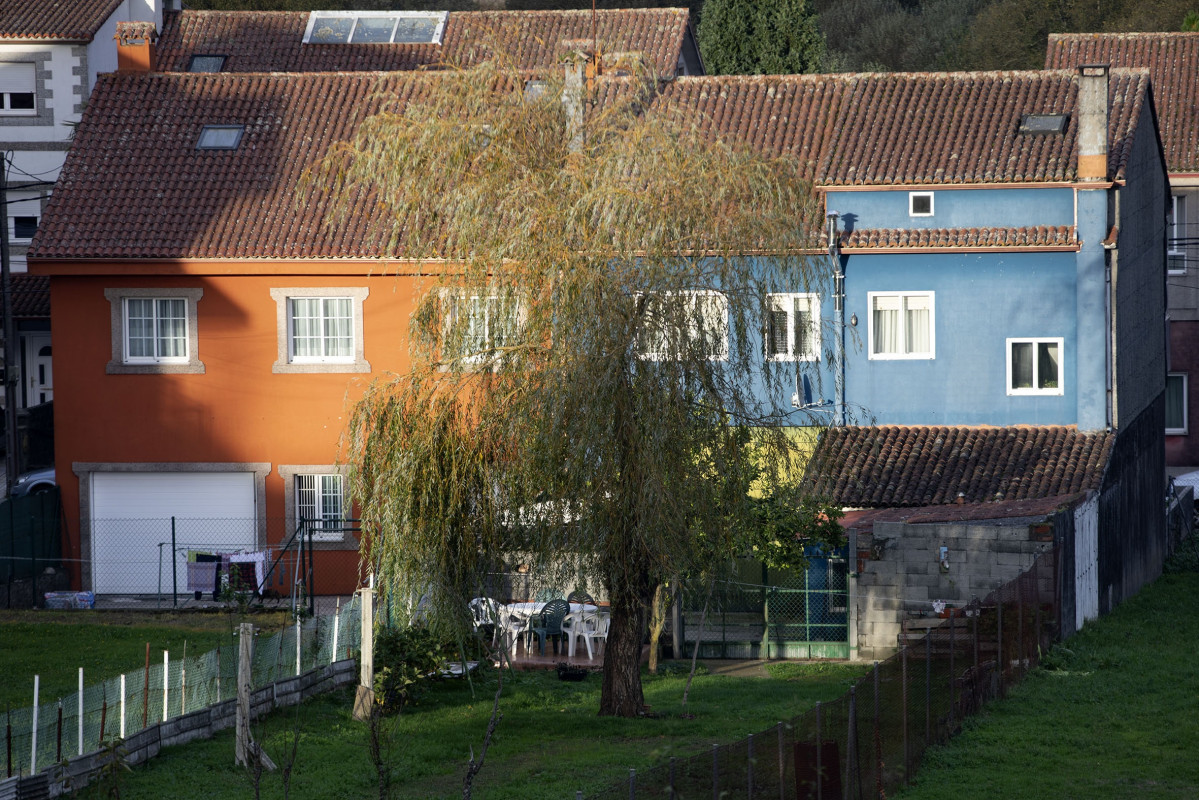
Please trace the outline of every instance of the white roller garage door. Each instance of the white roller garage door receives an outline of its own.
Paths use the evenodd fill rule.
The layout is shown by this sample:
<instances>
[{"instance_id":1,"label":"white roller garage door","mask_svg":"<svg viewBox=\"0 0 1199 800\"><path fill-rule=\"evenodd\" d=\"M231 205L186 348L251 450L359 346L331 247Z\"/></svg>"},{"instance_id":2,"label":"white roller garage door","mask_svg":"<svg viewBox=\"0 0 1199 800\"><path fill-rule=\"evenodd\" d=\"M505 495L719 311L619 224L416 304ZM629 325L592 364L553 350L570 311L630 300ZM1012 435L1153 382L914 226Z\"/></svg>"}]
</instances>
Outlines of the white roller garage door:
<instances>
[{"instance_id":1,"label":"white roller garage door","mask_svg":"<svg viewBox=\"0 0 1199 800\"><path fill-rule=\"evenodd\" d=\"M91 547L93 559L93 590L99 594L154 594L161 590L169 594L173 589L171 563L176 564L174 577L180 592L187 590L187 550L228 550L255 549L257 538L254 472L96 472L91 475ZM172 560L172 517L174 521L175 556Z\"/></svg>"}]
</instances>

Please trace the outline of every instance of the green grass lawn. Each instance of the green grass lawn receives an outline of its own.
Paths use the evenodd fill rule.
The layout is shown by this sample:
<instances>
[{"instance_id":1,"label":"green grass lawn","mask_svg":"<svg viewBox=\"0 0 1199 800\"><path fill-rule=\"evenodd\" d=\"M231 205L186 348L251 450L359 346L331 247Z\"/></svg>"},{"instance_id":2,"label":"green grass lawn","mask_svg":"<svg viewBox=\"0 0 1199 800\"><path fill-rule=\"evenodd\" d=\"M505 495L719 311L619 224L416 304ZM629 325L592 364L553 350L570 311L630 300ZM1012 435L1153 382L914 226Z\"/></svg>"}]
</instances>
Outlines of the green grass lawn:
<instances>
[{"instance_id":1,"label":"green grass lawn","mask_svg":"<svg viewBox=\"0 0 1199 800\"><path fill-rule=\"evenodd\" d=\"M664 675L645 677L645 690L652 717L634 720L596 717L600 682L597 674L580 683L560 682L552 671L505 673L500 721L472 795L481 800L573 798L577 790L592 792L626 776L629 768L644 769L670 758L709 751L713 743L727 743L764 729L844 692L865 667L844 665L787 666L786 677L749 678L702 674L695 679L686 709L680 705L686 677L684 664ZM495 672L476 681L474 689L461 679L436 684L415 707L386 722L385 750L393 781L389 798L461 798L462 781L471 753L480 753L496 686ZM369 759L366 727L350 718L351 693L339 691L277 713L258 726L255 735L275 762L283 764L294 745L297 753L286 796L293 798L379 798L378 777ZM162 797L243 798L253 795L253 786L245 770L233 766L233 732L225 732L211 740L169 749L124 777L119 794L125 800ZM281 772L264 774L259 788L263 798L285 797ZM95 786L80 795L86 798L108 797L103 787Z\"/></svg>"},{"instance_id":2,"label":"green grass lawn","mask_svg":"<svg viewBox=\"0 0 1199 800\"><path fill-rule=\"evenodd\" d=\"M946 746L929 750L917 775L917 784L899 795L903 800L935 800L1037 798L1108 800L1199 797L1199 658L1195 657L1199 634L1199 572L1165 576L1051 652L1039 668L1005 698L965 724L963 733Z\"/></svg>"},{"instance_id":3,"label":"green grass lawn","mask_svg":"<svg viewBox=\"0 0 1199 800\"><path fill-rule=\"evenodd\" d=\"M136 614L101 611L40 611L0 611L0 690L0 708L24 708L32 704L34 675L39 675L41 701L48 702L70 695L78 689L78 669L83 666L85 683L89 685L123 674L144 669L146 644L150 643L151 663L162 664L163 650L169 650L173 658L182 658L185 644L189 658L218 647L236 647L232 631L242 618L226 613L198 614ZM252 621L272 634L288 621L284 615L256 615Z\"/></svg>"}]
</instances>

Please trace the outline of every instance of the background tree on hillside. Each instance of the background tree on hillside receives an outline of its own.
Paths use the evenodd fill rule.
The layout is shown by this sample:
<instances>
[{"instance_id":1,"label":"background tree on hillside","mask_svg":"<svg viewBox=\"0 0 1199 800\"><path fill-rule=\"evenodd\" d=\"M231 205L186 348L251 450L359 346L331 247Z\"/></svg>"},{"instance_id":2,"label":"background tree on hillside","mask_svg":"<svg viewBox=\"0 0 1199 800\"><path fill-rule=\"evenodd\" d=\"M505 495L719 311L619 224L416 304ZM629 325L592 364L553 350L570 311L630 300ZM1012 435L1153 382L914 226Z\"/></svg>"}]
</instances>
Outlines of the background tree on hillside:
<instances>
[{"instance_id":1,"label":"background tree on hillside","mask_svg":"<svg viewBox=\"0 0 1199 800\"><path fill-rule=\"evenodd\" d=\"M640 668L647 608L659 583L674 576L701 573L731 556L759 497L796 486L797 447L786 426L806 422L790 407L794 365L775 365L762 357L768 291L819 291L824 275L820 225L813 193L790 158L768 158L705 135L699 114L662 102L654 79L600 82L594 93L576 81L551 80L527 90L523 77L485 67L415 76L417 101L395 101L360 127L354 139L331 152L308 184L314 201L331 195L348 215L362 196L387 211L382 226L393 254L419 259L426 289L410 325L411 372L376 382L354 410L347 441L353 495L364 516L364 558L385 592L421 591L435 619L463 621L468 603L504 558L517 558L548 583L600 585L611 606L600 713L633 717L643 711Z\"/></svg>"},{"instance_id":2,"label":"background tree on hillside","mask_svg":"<svg viewBox=\"0 0 1199 800\"><path fill-rule=\"evenodd\" d=\"M824 38L817 26L816 15L807 0L705 0L697 36L705 67L709 74L800 74L820 71L825 49Z\"/></svg>"}]
</instances>

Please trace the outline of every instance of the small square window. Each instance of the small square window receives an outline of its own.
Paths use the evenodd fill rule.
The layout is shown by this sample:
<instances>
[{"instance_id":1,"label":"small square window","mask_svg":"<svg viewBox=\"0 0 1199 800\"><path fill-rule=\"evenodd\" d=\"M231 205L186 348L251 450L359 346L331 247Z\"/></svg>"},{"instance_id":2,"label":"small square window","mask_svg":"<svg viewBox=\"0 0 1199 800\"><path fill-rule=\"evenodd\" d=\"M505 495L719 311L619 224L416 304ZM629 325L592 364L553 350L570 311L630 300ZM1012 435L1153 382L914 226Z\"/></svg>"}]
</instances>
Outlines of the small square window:
<instances>
[{"instance_id":1,"label":"small square window","mask_svg":"<svg viewBox=\"0 0 1199 800\"><path fill-rule=\"evenodd\" d=\"M31 240L37 231L38 223L38 217L34 216L13 216L13 238L17 240Z\"/></svg>"},{"instance_id":2,"label":"small square window","mask_svg":"<svg viewBox=\"0 0 1199 800\"><path fill-rule=\"evenodd\" d=\"M1036 339L1007 339L1007 370L1008 378L1007 395L1026 395L1030 394L1063 395L1063 364L1062 359L1064 340L1060 338Z\"/></svg>"},{"instance_id":3,"label":"small square window","mask_svg":"<svg viewBox=\"0 0 1199 800\"><path fill-rule=\"evenodd\" d=\"M909 212L910 216L933 216L934 212L933 192L909 192Z\"/></svg>"},{"instance_id":4,"label":"small square window","mask_svg":"<svg viewBox=\"0 0 1199 800\"><path fill-rule=\"evenodd\" d=\"M1021 135L1040 135L1063 134L1068 120L1068 114L1049 114L1039 113L1037 114L1024 114L1021 118L1018 130Z\"/></svg>"},{"instance_id":5,"label":"small square window","mask_svg":"<svg viewBox=\"0 0 1199 800\"><path fill-rule=\"evenodd\" d=\"M344 482L342 474L295 474L296 524L306 533L311 533L313 541L341 541L344 537L345 520L344 509Z\"/></svg>"},{"instance_id":6,"label":"small square window","mask_svg":"<svg viewBox=\"0 0 1199 800\"><path fill-rule=\"evenodd\" d=\"M188 71L194 73L217 73L221 72L228 56L221 54L196 54L191 57L189 62Z\"/></svg>"},{"instance_id":7,"label":"small square window","mask_svg":"<svg viewBox=\"0 0 1199 800\"><path fill-rule=\"evenodd\" d=\"M277 306L277 328L278 344L277 359L272 366L272 373L368 373L371 368L364 356L363 323L363 302L368 295L368 289L360 287L298 287L289 289L273 288L269 291Z\"/></svg>"},{"instance_id":8,"label":"small square window","mask_svg":"<svg viewBox=\"0 0 1199 800\"><path fill-rule=\"evenodd\" d=\"M510 343L518 328L520 308L515 300L494 294L488 294L448 290L443 293L444 320L443 325L444 358L448 361L455 361L467 364L484 362L496 355L496 351Z\"/></svg>"},{"instance_id":9,"label":"small square window","mask_svg":"<svg viewBox=\"0 0 1199 800\"><path fill-rule=\"evenodd\" d=\"M0 62L0 114L9 115L32 115L36 113L36 66L32 63Z\"/></svg>"},{"instance_id":10,"label":"small square window","mask_svg":"<svg viewBox=\"0 0 1199 800\"><path fill-rule=\"evenodd\" d=\"M672 360L689 351L713 361L727 360L729 351L729 306L727 297L715 291L678 291L652 294L645 298L641 328L638 338L638 350L641 357L647 360Z\"/></svg>"},{"instance_id":11,"label":"small square window","mask_svg":"<svg viewBox=\"0 0 1199 800\"><path fill-rule=\"evenodd\" d=\"M197 149L210 150L233 150L238 148L244 131L244 125L207 125L202 128L197 144Z\"/></svg>"}]
</instances>

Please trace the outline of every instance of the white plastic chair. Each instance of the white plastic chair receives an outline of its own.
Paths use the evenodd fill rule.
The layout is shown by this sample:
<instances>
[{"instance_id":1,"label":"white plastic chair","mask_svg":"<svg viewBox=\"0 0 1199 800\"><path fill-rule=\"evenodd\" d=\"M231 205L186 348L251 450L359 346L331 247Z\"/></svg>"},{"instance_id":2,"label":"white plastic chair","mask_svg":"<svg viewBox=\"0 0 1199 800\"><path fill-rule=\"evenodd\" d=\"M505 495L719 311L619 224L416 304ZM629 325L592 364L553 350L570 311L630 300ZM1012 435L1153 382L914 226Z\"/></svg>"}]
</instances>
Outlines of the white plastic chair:
<instances>
[{"instance_id":1,"label":"white plastic chair","mask_svg":"<svg viewBox=\"0 0 1199 800\"><path fill-rule=\"evenodd\" d=\"M563 622L563 631L568 637L568 655L573 659L577 638L582 638L586 647L589 661L594 659L593 640L602 640L606 643L610 619L610 615L606 613L590 614L585 615L579 613L569 615ZM576 618L572 622L568 633L566 619Z\"/></svg>"},{"instance_id":2,"label":"white plastic chair","mask_svg":"<svg viewBox=\"0 0 1199 800\"><path fill-rule=\"evenodd\" d=\"M528 625L517 617L508 613L504 606L490 597L477 597L469 602L474 626L476 630L484 625L491 625L493 629L492 646L496 645L502 637L510 659L515 659L518 641L523 635Z\"/></svg>"}]
</instances>

